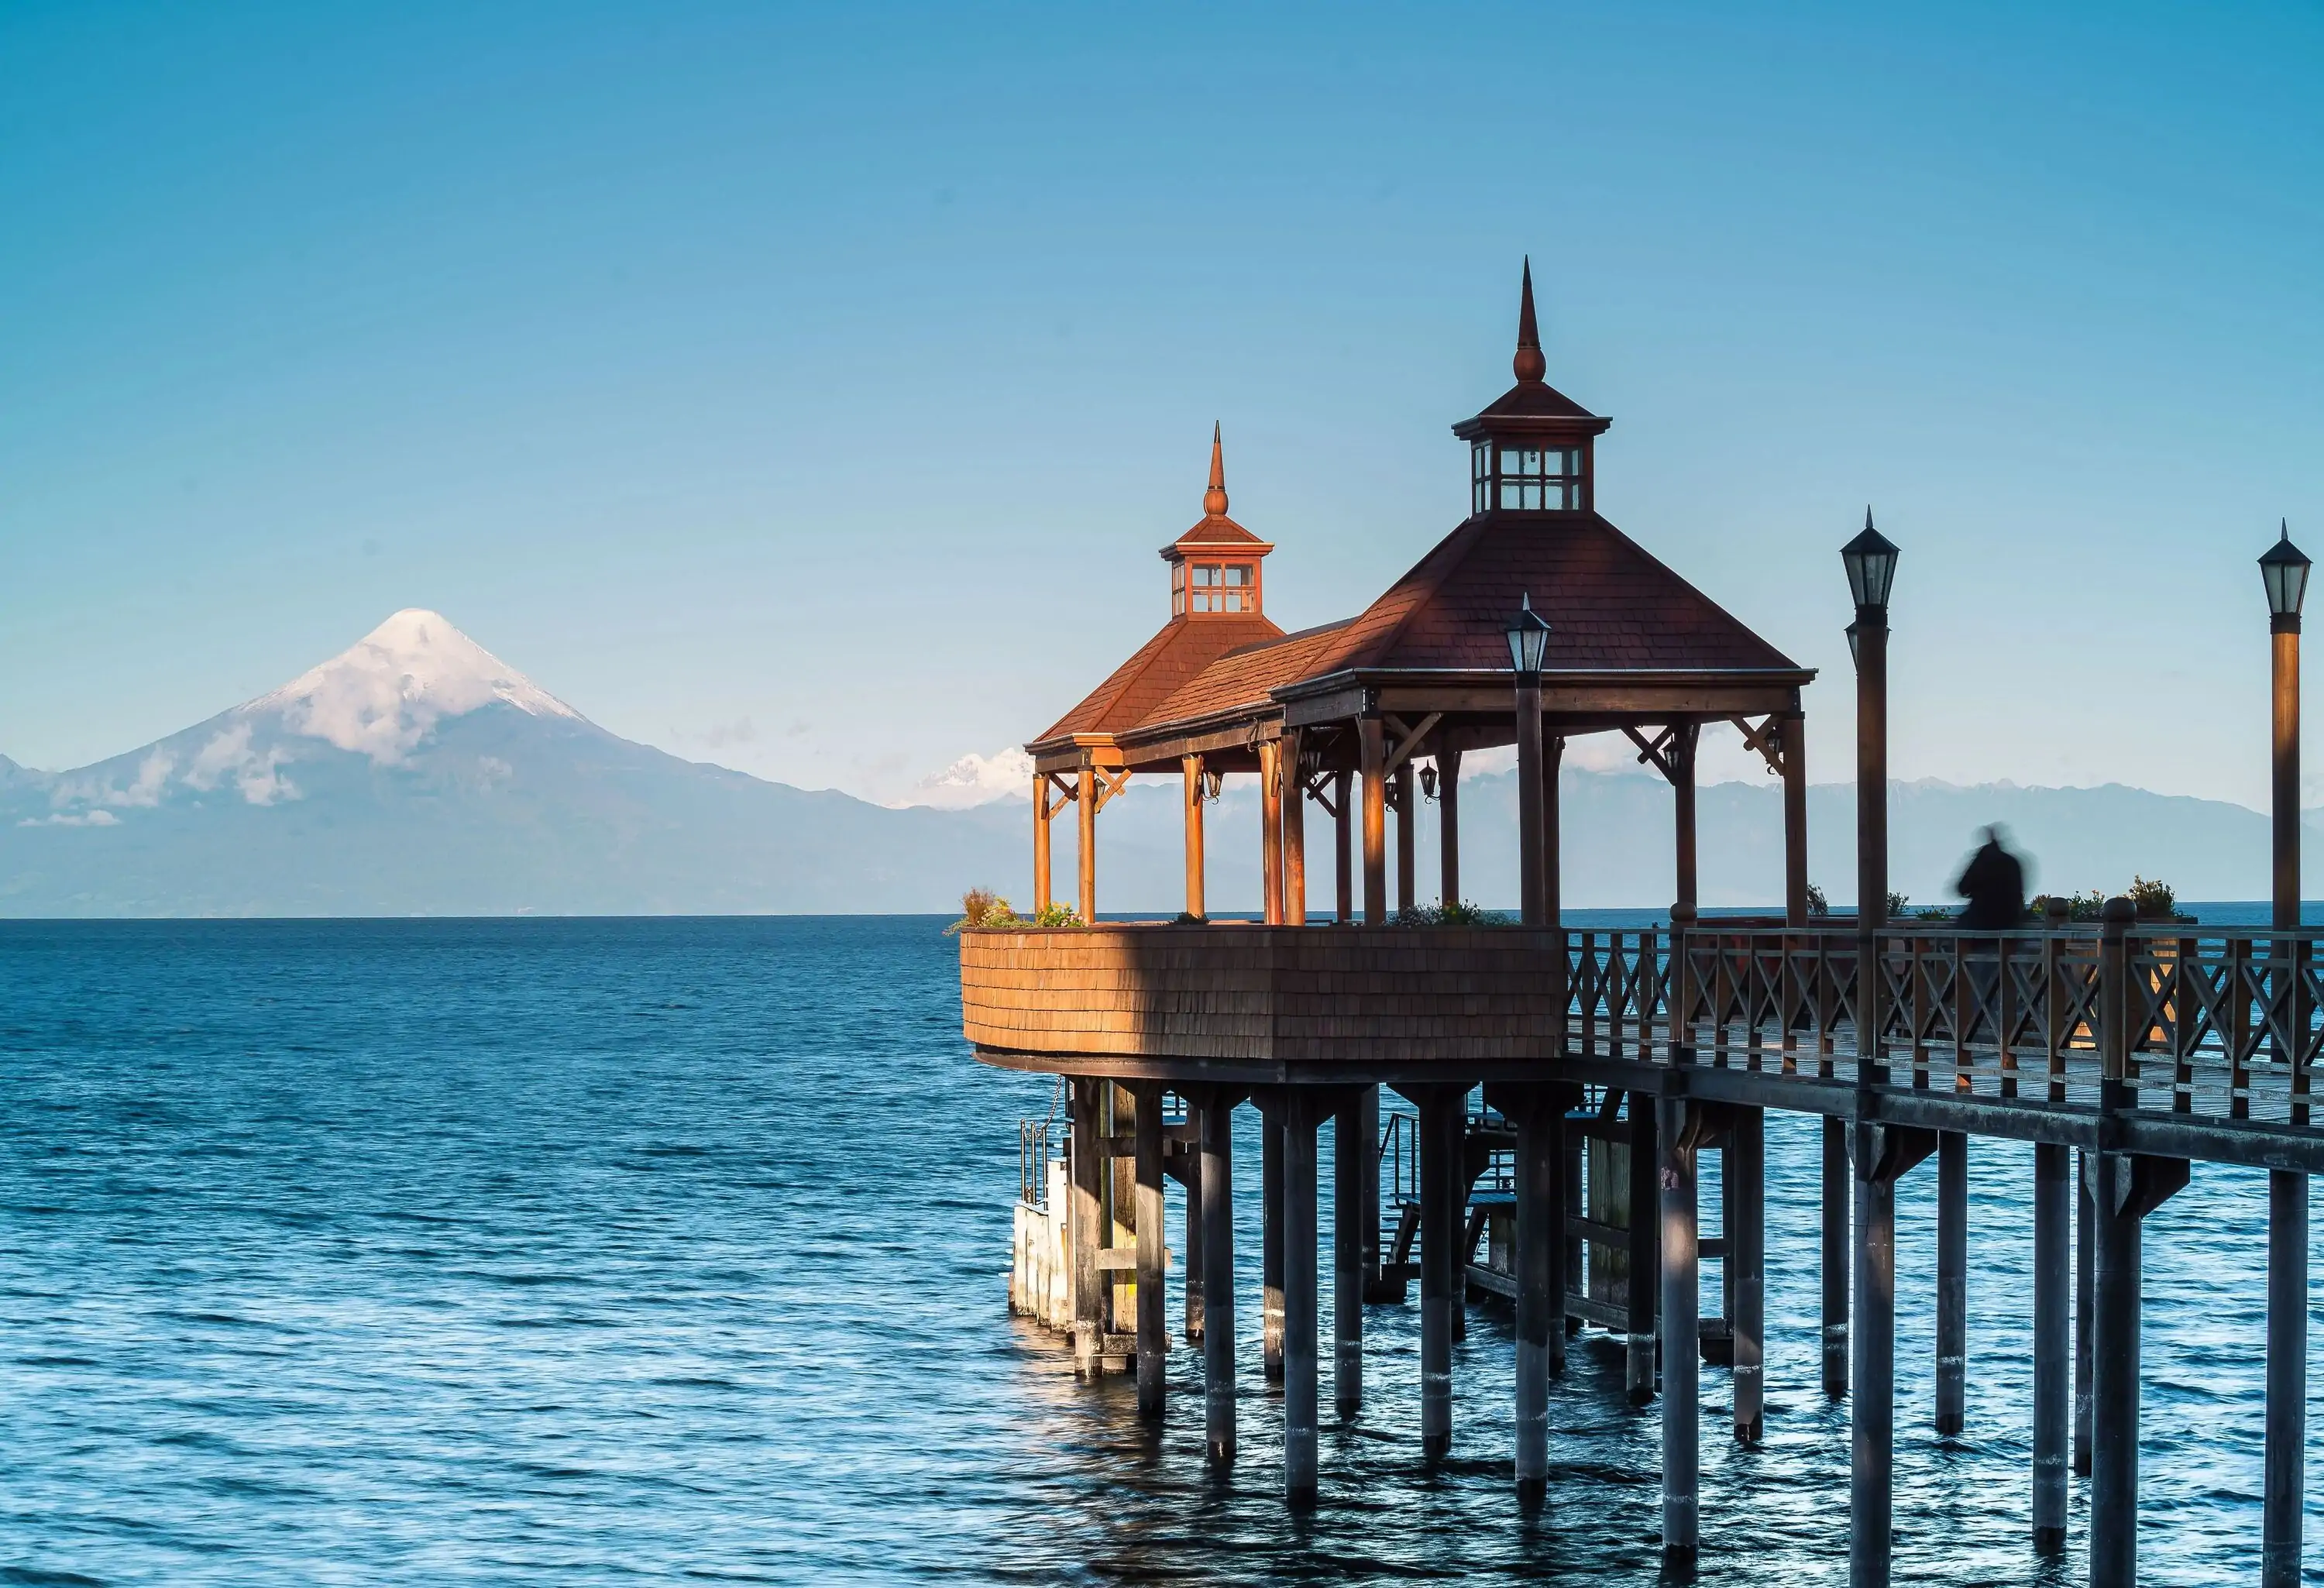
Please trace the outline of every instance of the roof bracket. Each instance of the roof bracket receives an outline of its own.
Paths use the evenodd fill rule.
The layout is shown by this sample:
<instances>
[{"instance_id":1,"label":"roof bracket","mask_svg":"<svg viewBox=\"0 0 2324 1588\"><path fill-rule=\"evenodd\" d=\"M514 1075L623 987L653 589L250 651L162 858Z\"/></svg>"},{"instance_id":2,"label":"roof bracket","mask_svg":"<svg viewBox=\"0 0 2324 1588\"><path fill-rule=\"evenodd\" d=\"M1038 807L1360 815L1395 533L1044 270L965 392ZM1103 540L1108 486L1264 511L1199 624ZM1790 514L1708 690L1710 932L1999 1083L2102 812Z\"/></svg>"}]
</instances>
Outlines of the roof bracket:
<instances>
[{"instance_id":1,"label":"roof bracket","mask_svg":"<svg viewBox=\"0 0 2324 1588\"><path fill-rule=\"evenodd\" d=\"M1093 767L1097 781L1095 809L1101 811L1108 801L1124 789L1131 775L1130 768L1111 769L1101 766Z\"/></svg>"},{"instance_id":2,"label":"roof bracket","mask_svg":"<svg viewBox=\"0 0 2324 1588\"><path fill-rule=\"evenodd\" d=\"M1393 776L1403 764L1419 747L1426 736L1443 718L1443 712L1431 712L1416 727L1409 727L1398 717L1392 714L1386 715L1384 720L1390 732L1399 736L1399 741L1386 757L1382 769L1383 777Z\"/></svg>"},{"instance_id":3,"label":"roof bracket","mask_svg":"<svg viewBox=\"0 0 2324 1588\"><path fill-rule=\"evenodd\" d=\"M1651 764L1670 782L1676 784L1675 754L1678 730L1675 725L1666 726L1650 742L1636 727L1625 725L1622 731L1639 749L1638 762L1643 764Z\"/></svg>"},{"instance_id":4,"label":"roof bracket","mask_svg":"<svg viewBox=\"0 0 2324 1588\"><path fill-rule=\"evenodd\" d=\"M1747 750L1757 752L1766 761L1769 776L1783 776L1788 746L1784 718L1771 714L1756 728L1741 716L1730 720L1742 734Z\"/></svg>"}]
</instances>

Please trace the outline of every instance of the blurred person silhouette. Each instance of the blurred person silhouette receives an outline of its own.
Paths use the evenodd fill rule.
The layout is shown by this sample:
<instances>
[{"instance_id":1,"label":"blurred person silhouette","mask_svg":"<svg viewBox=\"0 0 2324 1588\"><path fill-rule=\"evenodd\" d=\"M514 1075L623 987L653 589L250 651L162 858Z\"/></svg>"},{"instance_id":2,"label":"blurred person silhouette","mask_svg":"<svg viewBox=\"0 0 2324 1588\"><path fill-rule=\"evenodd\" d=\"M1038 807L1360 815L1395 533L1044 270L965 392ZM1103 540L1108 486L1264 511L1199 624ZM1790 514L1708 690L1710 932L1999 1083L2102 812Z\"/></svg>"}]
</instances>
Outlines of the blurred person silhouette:
<instances>
[{"instance_id":1,"label":"blurred person silhouette","mask_svg":"<svg viewBox=\"0 0 2324 1588\"><path fill-rule=\"evenodd\" d=\"M1959 923L1962 928L1992 931L2014 930L2023 925L2025 910L2024 864L2004 844L2005 829L1997 824L1984 828L1985 843L1971 854L1953 889L1968 901Z\"/></svg>"}]
</instances>

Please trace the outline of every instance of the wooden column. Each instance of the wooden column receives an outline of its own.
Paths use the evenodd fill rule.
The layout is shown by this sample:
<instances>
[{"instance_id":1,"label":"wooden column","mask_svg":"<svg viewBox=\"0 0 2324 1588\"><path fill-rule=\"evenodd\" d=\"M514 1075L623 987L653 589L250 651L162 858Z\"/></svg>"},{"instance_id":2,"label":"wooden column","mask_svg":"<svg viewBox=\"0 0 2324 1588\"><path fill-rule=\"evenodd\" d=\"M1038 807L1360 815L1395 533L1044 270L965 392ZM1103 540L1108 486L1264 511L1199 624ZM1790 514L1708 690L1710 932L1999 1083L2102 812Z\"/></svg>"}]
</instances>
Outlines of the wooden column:
<instances>
[{"instance_id":1,"label":"wooden column","mask_svg":"<svg viewBox=\"0 0 2324 1588\"><path fill-rule=\"evenodd\" d=\"M1263 1099L1261 1107L1262 1318L1262 1368L1265 1380L1279 1383L1283 1374L1283 1322L1285 1152L1283 1119L1279 1099Z\"/></svg>"},{"instance_id":2,"label":"wooden column","mask_svg":"<svg viewBox=\"0 0 2324 1588\"><path fill-rule=\"evenodd\" d=\"M1077 1076L1070 1081L1071 1168L1068 1241L1070 1249L1074 1356L1077 1375L1089 1380L1102 1376L1103 1298L1098 1257L1102 1245L1102 1173L1105 1161L1100 1112L1103 1092L1111 1082Z\"/></svg>"},{"instance_id":3,"label":"wooden column","mask_svg":"<svg viewBox=\"0 0 2324 1588\"><path fill-rule=\"evenodd\" d=\"M1692 722L1672 724L1671 769L1674 792L1674 811L1676 876L1676 902L1693 908L1699 903L1698 890L1696 797L1696 766L1700 725Z\"/></svg>"},{"instance_id":4,"label":"wooden column","mask_svg":"<svg viewBox=\"0 0 2324 1588\"><path fill-rule=\"evenodd\" d=\"M1966 1286L1968 1263L1968 1137L1960 1131L1943 1131L1938 1137L1937 1300L1935 1338L1935 1431L1941 1436L1956 1436L1963 1430L1965 1415Z\"/></svg>"},{"instance_id":5,"label":"wooden column","mask_svg":"<svg viewBox=\"0 0 2324 1588\"><path fill-rule=\"evenodd\" d=\"M2301 1579L2303 1468L2307 1354L2309 1180L2303 1171L2271 1170L2268 1177L2270 1205L2268 1241L2262 1588L2295 1588Z\"/></svg>"},{"instance_id":6,"label":"wooden column","mask_svg":"<svg viewBox=\"0 0 2324 1588\"><path fill-rule=\"evenodd\" d=\"M1167 1356L1169 1347L1166 1312L1162 1085L1145 1081L1133 1085L1135 1192L1137 1390L1139 1415L1148 1420L1158 1420L1163 1415Z\"/></svg>"},{"instance_id":7,"label":"wooden column","mask_svg":"<svg viewBox=\"0 0 2324 1588\"><path fill-rule=\"evenodd\" d=\"M1545 1498L1548 1467L1548 1392L1550 1377L1562 1364L1563 1342L1563 1163L1564 1087L1526 1088L1514 1101L1517 1135L1514 1177L1516 1198L1516 1426L1515 1476L1520 1501L1536 1506Z\"/></svg>"},{"instance_id":8,"label":"wooden column","mask_svg":"<svg viewBox=\"0 0 2324 1588\"><path fill-rule=\"evenodd\" d=\"M1665 1148L1660 1160L1662 1417L1663 1549L1665 1565L1683 1569L1695 1560L1699 1546L1700 1376L1699 1321L1700 1295L1696 1151L1689 1140L1689 1104L1683 1097L1661 1099L1657 1131Z\"/></svg>"},{"instance_id":9,"label":"wooden column","mask_svg":"<svg viewBox=\"0 0 2324 1588\"><path fill-rule=\"evenodd\" d=\"M1416 833L1418 819L1415 767L1409 755L1395 771L1397 814L1397 908L1399 912L1410 912L1416 901Z\"/></svg>"},{"instance_id":10,"label":"wooden column","mask_svg":"<svg viewBox=\"0 0 2324 1588\"><path fill-rule=\"evenodd\" d=\"M1785 863L1785 908L1787 926L1799 929L1808 924L1807 785L1803 716L1792 716L1781 721Z\"/></svg>"},{"instance_id":11,"label":"wooden column","mask_svg":"<svg viewBox=\"0 0 2324 1588\"><path fill-rule=\"evenodd\" d=\"M1052 873L1051 819L1049 780L1047 774L1037 772L1033 779L1034 847L1034 903L1036 915L1047 909L1051 902Z\"/></svg>"},{"instance_id":12,"label":"wooden column","mask_svg":"<svg viewBox=\"0 0 2324 1588\"><path fill-rule=\"evenodd\" d=\"M2091 1380L2092 1448L2089 1519L2090 1588L2135 1588L2136 1557L2140 1347L2144 1217L2188 1182L2188 1161L2101 1151L2091 1158L2097 1235Z\"/></svg>"},{"instance_id":13,"label":"wooden column","mask_svg":"<svg viewBox=\"0 0 2324 1588\"><path fill-rule=\"evenodd\" d=\"M1279 741L1263 741L1259 747L1261 799L1263 885L1263 920L1269 925L1280 924L1284 919L1283 827L1283 792Z\"/></svg>"},{"instance_id":14,"label":"wooden column","mask_svg":"<svg viewBox=\"0 0 2324 1588\"><path fill-rule=\"evenodd\" d=\"M1848 1396L1849 1367L1850 1215L1853 1196L1849 1161L1848 1124L1840 1118L1826 1115L1821 1125L1821 1249L1822 1382L1826 1397L1837 1401Z\"/></svg>"},{"instance_id":15,"label":"wooden column","mask_svg":"<svg viewBox=\"0 0 2324 1588\"><path fill-rule=\"evenodd\" d=\"M1562 926L1562 883L1560 780L1563 753L1568 742L1563 734L1548 734L1544 737L1541 759L1542 888L1544 924L1554 930Z\"/></svg>"},{"instance_id":16,"label":"wooden column","mask_svg":"<svg viewBox=\"0 0 2324 1588\"><path fill-rule=\"evenodd\" d=\"M1334 836L1336 868L1335 919L1343 925L1353 921L1354 881L1352 857L1352 832L1354 818L1351 799L1354 780L1351 772L1343 769L1334 773Z\"/></svg>"},{"instance_id":17,"label":"wooden column","mask_svg":"<svg viewBox=\"0 0 2324 1588\"><path fill-rule=\"evenodd\" d=\"M1200 755L1182 757L1185 789L1184 825L1185 830L1185 913L1198 919L1205 918L1204 793L1204 762Z\"/></svg>"},{"instance_id":18,"label":"wooden column","mask_svg":"<svg viewBox=\"0 0 2324 1588\"><path fill-rule=\"evenodd\" d=\"M1084 925L1093 925L1095 921L1094 841L1097 808L1098 778L1093 762L1085 757L1080 768L1077 792L1078 845L1078 877L1077 907Z\"/></svg>"},{"instance_id":19,"label":"wooden column","mask_svg":"<svg viewBox=\"0 0 2324 1588\"><path fill-rule=\"evenodd\" d=\"M1425 1087L1417 1098L1421 1191L1421 1373L1423 1455L1432 1463L1449 1455L1452 1441L1452 1353L1454 1311L1461 1305L1456 1288L1461 1279L1452 1240L1447 1237L1461 1223L1452 1198L1459 1172L1451 1160L1460 1151L1462 1097L1453 1087Z\"/></svg>"},{"instance_id":20,"label":"wooden column","mask_svg":"<svg viewBox=\"0 0 2324 1588\"><path fill-rule=\"evenodd\" d=\"M1334 1357L1335 1409L1343 1421L1357 1417L1362 1404L1363 1308L1367 1287L1364 1206L1368 1181L1365 1170L1373 1150L1362 1101L1367 1093L1376 1101L1377 1088L1367 1086L1342 1094L1335 1118L1333 1209Z\"/></svg>"},{"instance_id":21,"label":"wooden column","mask_svg":"<svg viewBox=\"0 0 2324 1588\"><path fill-rule=\"evenodd\" d=\"M1283 1284L1284 1475L1286 1499L1295 1505L1313 1504L1317 1490L1318 1317L1317 1228L1317 1108L1308 1087L1286 1088L1283 1102L1284 1217Z\"/></svg>"},{"instance_id":22,"label":"wooden column","mask_svg":"<svg viewBox=\"0 0 2324 1588\"><path fill-rule=\"evenodd\" d=\"M1236 1445L1236 1402L1233 1314L1232 1103L1228 1094L1213 1088L1204 1101L1201 1118L1202 1174L1205 1315L1204 1334L1207 1454L1213 1462L1231 1462Z\"/></svg>"},{"instance_id":23,"label":"wooden column","mask_svg":"<svg viewBox=\"0 0 2324 1588\"><path fill-rule=\"evenodd\" d=\"M1362 1190L1359 1212L1364 1274L1365 1297L1369 1303L1381 1281L1379 1166L1379 1085L1375 1082L1359 1086L1360 1139L1364 1145L1361 1158Z\"/></svg>"},{"instance_id":24,"label":"wooden column","mask_svg":"<svg viewBox=\"0 0 2324 1588\"><path fill-rule=\"evenodd\" d=\"M1738 1442L1757 1443L1764 1435L1765 1249L1765 1169L1764 1109L1737 1105L1726 1163L1729 1221L1723 1232L1727 1243L1722 1266L1732 1278L1732 1331L1733 1432Z\"/></svg>"},{"instance_id":25,"label":"wooden column","mask_svg":"<svg viewBox=\"0 0 2324 1588\"><path fill-rule=\"evenodd\" d=\"M1307 889L1305 854L1305 782L1301 769L1301 741L1298 730L1288 730L1284 735L1279 759L1279 773L1283 787L1281 819L1284 889L1282 918L1286 925L1304 926L1307 918Z\"/></svg>"},{"instance_id":26,"label":"wooden column","mask_svg":"<svg viewBox=\"0 0 2324 1588\"><path fill-rule=\"evenodd\" d=\"M1645 1406L1654 1399L1656 1384L1656 1297L1659 1285L1658 1196L1655 1104L1653 1095L1633 1088L1627 1100L1629 1130L1628 1279L1627 1284L1628 1324L1626 1381L1628 1397L1634 1405Z\"/></svg>"},{"instance_id":27,"label":"wooden column","mask_svg":"<svg viewBox=\"0 0 2324 1588\"><path fill-rule=\"evenodd\" d=\"M2091 1413L2090 1392L2092 1333L2095 1296L2095 1206L2088 1155L2077 1150L2075 1157L2076 1214L2073 1395L2073 1472L2086 1478L2091 1473Z\"/></svg>"},{"instance_id":28,"label":"wooden column","mask_svg":"<svg viewBox=\"0 0 2324 1588\"><path fill-rule=\"evenodd\" d=\"M1894 1182L1877 1174L1879 1127L1857 1124L1854 1304L1852 1320L1851 1480L1849 1588L1885 1588L1889 1580L1892 1530L1894 1410Z\"/></svg>"},{"instance_id":29,"label":"wooden column","mask_svg":"<svg viewBox=\"0 0 2324 1588\"><path fill-rule=\"evenodd\" d=\"M1182 1254L1184 1317L1183 1334L1189 1345L1201 1343L1204 1333L1204 1298L1206 1280L1204 1233L1201 1131L1202 1107L1200 1090L1182 1092L1188 1122L1195 1138L1185 1144L1181 1176L1185 1196L1184 1249Z\"/></svg>"},{"instance_id":30,"label":"wooden column","mask_svg":"<svg viewBox=\"0 0 2324 1588\"><path fill-rule=\"evenodd\" d=\"M1367 925L1384 924L1388 914L1385 844L1386 840L1385 729L1380 718L1369 716L1357 719L1360 766L1362 782L1362 811L1361 825L1363 919Z\"/></svg>"},{"instance_id":31,"label":"wooden column","mask_svg":"<svg viewBox=\"0 0 2324 1588\"><path fill-rule=\"evenodd\" d=\"M1459 779L1462 752L1457 750L1440 751L1436 756L1440 812L1440 897L1442 904L1448 909L1461 904L1458 801Z\"/></svg>"},{"instance_id":32,"label":"wooden column","mask_svg":"<svg viewBox=\"0 0 2324 1588\"><path fill-rule=\"evenodd\" d=\"M1518 809L1519 884L1520 921L1527 927L1538 927L1546 924L1545 863L1545 826L1543 804L1544 777L1539 685L1537 676L1521 675L1515 690L1514 724L1516 740Z\"/></svg>"},{"instance_id":33,"label":"wooden column","mask_svg":"<svg viewBox=\"0 0 2324 1588\"><path fill-rule=\"evenodd\" d=\"M2069 1510L2068 1470L2070 1446L2070 1291L2071 1288L2070 1149L2044 1142L2035 1147L2034 1310L2033 1531L2036 1552L2056 1555L2065 1548Z\"/></svg>"}]
</instances>

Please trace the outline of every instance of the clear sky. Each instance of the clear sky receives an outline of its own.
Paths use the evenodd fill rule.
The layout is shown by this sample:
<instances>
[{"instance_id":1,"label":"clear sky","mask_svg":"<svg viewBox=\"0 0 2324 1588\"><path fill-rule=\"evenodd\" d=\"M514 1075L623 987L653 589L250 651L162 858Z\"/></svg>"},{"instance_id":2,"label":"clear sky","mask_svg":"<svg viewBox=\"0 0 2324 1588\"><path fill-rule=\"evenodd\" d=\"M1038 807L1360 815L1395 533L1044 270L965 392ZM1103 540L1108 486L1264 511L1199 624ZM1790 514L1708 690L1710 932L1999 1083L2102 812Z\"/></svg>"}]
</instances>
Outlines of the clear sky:
<instances>
[{"instance_id":1,"label":"clear sky","mask_svg":"<svg viewBox=\"0 0 2324 1588\"><path fill-rule=\"evenodd\" d=\"M1899 776L2142 786L2265 803L2265 620L2254 562L2281 517L2324 556L2324 15L2314 7L1583 5L1010 9L676 5L95 5L13 0L0 18L0 752L54 769L125 751L282 682L404 606L430 606L608 728L694 757L892 800L963 754L995 752L1043 729L1166 615L1161 545L1198 517L1211 422L1223 420L1234 515L1270 540L1269 607L1290 628L1349 614L1466 512L1465 455L1445 429L1507 386L1519 255L1533 255L1552 382L1616 420L1599 454L1601 511L1825 679L1809 693L1812 775L1847 776L1850 701L1840 546L1870 503L1904 553L1895 597L1894 768Z\"/></svg>"}]
</instances>

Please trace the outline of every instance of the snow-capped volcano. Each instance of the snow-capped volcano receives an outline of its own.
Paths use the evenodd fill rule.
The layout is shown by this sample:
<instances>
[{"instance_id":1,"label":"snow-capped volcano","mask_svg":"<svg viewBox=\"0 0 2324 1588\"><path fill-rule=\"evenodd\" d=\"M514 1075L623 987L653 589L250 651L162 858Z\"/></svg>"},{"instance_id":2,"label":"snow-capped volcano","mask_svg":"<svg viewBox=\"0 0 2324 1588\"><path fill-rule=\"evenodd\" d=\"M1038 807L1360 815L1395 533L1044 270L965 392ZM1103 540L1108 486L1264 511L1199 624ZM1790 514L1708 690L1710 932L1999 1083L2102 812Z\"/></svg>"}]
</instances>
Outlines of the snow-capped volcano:
<instances>
[{"instance_id":1,"label":"snow-capped volcano","mask_svg":"<svg viewBox=\"0 0 2324 1588\"><path fill-rule=\"evenodd\" d=\"M289 683L235 709L239 715L277 712L289 731L367 755L378 765L398 762L422 743L441 718L459 716L498 700L532 716L582 719L580 714L476 643L439 614L414 607L396 612L349 649Z\"/></svg>"}]
</instances>

